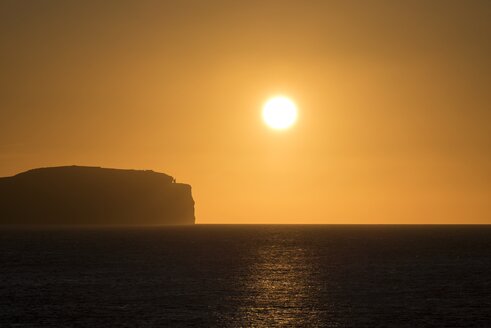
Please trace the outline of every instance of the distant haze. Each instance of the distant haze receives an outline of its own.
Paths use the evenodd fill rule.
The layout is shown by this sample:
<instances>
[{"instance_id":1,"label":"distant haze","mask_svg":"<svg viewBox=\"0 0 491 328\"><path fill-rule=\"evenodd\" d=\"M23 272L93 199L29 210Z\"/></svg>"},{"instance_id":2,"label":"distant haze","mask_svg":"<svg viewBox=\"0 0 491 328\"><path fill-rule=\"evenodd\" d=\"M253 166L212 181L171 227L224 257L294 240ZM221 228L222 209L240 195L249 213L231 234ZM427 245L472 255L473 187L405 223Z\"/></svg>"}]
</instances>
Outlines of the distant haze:
<instances>
[{"instance_id":1,"label":"distant haze","mask_svg":"<svg viewBox=\"0 0 491 328\"><path fill-rule=\"evenodd\" d=\"M0 176L7 176L35 167L77 164L121 168L150 169L167 173L193 186L197 223L491 223L491 0L361 1L288 0L210 1L196 0L170 1L132 1L0 0ZM268 98L281 93L295 100L299 111L297 125L280 133L270 130L261 122L261 106Z\"/></svg>"}]
</instances>

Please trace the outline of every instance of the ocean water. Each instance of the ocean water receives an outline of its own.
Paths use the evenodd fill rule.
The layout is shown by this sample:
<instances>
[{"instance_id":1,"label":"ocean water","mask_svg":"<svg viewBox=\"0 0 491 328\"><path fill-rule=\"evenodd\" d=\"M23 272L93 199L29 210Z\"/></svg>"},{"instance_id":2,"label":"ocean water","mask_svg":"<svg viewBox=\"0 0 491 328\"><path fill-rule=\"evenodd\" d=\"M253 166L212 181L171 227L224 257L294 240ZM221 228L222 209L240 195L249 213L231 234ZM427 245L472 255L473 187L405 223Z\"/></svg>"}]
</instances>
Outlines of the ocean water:
<instances>
[{"instance_id":1,"label":"ocean water","mask_svg":"<svg viewBox=\"0 0 491 328\"><path fill-rule=\"evenodd\" d=\"M283 226L279 225L243 226L198 225L185 227L115 228L54 228L48 229L0 228L0 327L491 327L491 226Z\"/></svg>"}]
</instances>

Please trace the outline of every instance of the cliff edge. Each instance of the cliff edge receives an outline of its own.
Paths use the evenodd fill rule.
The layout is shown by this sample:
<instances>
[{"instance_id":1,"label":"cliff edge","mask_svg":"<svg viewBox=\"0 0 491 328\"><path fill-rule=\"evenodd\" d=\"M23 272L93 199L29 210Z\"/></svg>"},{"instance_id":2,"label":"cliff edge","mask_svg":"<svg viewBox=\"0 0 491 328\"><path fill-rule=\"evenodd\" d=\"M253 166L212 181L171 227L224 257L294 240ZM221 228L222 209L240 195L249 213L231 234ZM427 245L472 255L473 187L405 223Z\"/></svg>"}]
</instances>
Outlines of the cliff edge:
<instances>
[{"instance_id":1,"label":"cliff edge","mask_svg":"<svg viewBox=\"0 0 491 328\"><path fill-rule=\"evenodd\" d=\"M32 224L36 225L55 224L65 225L108 224L195 224L194 205L190 185L177 183L172 176L152 171L129 170L74 166L33 169L10 177L0 178L0 224Z\"/></svg>"}]
</instances>

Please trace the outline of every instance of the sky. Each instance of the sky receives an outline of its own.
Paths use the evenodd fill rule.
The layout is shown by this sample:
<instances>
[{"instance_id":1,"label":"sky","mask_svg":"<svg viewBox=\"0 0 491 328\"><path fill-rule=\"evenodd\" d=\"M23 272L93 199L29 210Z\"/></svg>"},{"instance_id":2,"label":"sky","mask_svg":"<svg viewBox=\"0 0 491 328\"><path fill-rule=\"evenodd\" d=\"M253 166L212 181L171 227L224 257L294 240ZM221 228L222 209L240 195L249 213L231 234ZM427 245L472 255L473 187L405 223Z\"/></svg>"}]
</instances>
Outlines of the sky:
<instances>
[{"instance_id":1,"label":"sky","mask_svg":"<svg viewBox=\"0 0 491 328\"><path fill-rule=\"evenodd\" d=\"M74 164L120 168L151 169L173 175L177 181L192 184L198 223L491 223L491 0L362 1L280 0L217 1L213 0L146 1L0 0L0 176L9 176L31 168ZM261 108L270 96L286 95L296 103L299 111L297 125L280 133L269 128L261 121Z\"/></svg>"}]
</instances>

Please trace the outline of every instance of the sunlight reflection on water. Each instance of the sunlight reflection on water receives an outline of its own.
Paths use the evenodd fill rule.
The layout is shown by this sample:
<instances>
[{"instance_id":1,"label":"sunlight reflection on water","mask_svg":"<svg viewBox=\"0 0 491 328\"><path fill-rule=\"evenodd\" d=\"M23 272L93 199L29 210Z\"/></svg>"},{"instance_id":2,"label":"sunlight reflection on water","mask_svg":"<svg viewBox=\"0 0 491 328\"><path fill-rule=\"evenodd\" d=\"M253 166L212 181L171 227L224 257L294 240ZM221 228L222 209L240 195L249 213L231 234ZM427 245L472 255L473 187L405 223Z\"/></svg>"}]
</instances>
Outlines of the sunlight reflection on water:
<instances>
[{"instance_id":1,"label":"sunlight reflection on water","mask_svg":"<svg viewBox=\"0 0 491 328\"><path fill-rule=\"evenodd\" d=\"M306 249L290 245L279 245L275 243L259 248L251 263L251 267L245 282L245 288L251 296L248 302L238 310L237 322L252 326L277 327L308 326L318 326L322 321L318 310L312 302L318 289L312 282L312 276L315 265L311 262L312 256L308 254Z\"/></svg>"}]
</instances>

